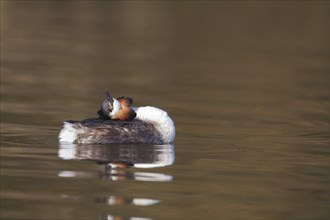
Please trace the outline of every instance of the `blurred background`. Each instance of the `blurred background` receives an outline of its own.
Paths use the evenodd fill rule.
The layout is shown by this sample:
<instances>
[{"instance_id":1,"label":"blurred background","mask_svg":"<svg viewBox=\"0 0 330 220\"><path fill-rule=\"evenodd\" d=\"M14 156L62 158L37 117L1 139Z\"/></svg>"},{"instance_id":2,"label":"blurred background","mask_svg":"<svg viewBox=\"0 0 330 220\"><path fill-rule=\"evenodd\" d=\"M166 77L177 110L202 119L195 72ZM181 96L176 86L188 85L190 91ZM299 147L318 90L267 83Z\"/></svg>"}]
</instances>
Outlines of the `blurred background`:
<instances>
[{"instance_id":1,"label":"blurred background","mask_svg":"<svg viewBox=\"0 0 330 220\"><path fill-rule=\"evenodd\" d=\"M128 219L134 217L145 219L329 219L329 1L85 1L25 1L1 1L1 219ZM141 174L139 169L132 168L122 181L105 178L99 165L85 161L64 160L57 155L61 149L56 138L64 120L94 117L104 97L105 87L115 96L131 96L136 106L154 105L167 111L176 124L175 159L173 166L143 170L143 172L170 176L164 181L138 181L132 176ZM63 178L63 171L71 171L70 178ZM133 202L144 197L144 203ZM94 148L102 153L105 149ZM107 146L107 150L117 146Z\"/></svg>"}]
</instances>

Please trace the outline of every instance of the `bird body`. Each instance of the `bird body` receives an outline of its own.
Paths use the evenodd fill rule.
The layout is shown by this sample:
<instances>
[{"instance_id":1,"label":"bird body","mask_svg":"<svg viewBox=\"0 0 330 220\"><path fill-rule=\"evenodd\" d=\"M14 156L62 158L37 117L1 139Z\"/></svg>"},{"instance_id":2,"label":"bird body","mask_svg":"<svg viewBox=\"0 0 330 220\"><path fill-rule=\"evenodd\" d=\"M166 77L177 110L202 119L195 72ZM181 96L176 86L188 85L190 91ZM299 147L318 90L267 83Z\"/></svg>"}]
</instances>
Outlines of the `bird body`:
<instances>
[{"instance_id":1,"label":"bird body","mask_svg":"<svg viewBox=\"0 0 330 220\"><path fill-rule=\"evenodd\" d=\"M80 121L69 120L64 122L64 125L59 135L59 142L64 143L91 144L97 143L101 144L110 143L139 143L162 144L173 143L175 136L175 128L174 123L165 111L158 108L149 106L141 107L132 107L132 99L123 97L114 99L107 90L106 94L107 98L102 104L101 108L98 112L100 118L91 118Z\"/></svg>"}]
</instances>

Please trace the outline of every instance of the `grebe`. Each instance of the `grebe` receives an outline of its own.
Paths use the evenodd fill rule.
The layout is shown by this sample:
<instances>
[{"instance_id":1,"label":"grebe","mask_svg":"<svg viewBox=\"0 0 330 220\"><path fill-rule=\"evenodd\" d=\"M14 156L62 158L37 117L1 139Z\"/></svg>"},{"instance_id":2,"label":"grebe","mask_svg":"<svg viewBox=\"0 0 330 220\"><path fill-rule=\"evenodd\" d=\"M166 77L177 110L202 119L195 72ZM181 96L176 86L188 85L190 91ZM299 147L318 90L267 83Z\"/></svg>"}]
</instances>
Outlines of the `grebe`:
<instances>
[{"instance_id":1,"label":"grebe","mask_svg":"<svg viewBox=\"0 0 330 220\"><path fill-rule=\"evenodd\" d=\"M64 122L64 125L59 134L59 143L65 143L88 144L123 143L139 143L162 144L172 143L175 137L175 128L174 123L165 111L158 108L149 106L141 107L132 107L133 100L128 97L120 97L116 99L112 97L108 90L106 90L106 99L102 102L101 109L97 112L100 118L90 118L80 121L69 120Z\"/></svg>"}]
</instances>

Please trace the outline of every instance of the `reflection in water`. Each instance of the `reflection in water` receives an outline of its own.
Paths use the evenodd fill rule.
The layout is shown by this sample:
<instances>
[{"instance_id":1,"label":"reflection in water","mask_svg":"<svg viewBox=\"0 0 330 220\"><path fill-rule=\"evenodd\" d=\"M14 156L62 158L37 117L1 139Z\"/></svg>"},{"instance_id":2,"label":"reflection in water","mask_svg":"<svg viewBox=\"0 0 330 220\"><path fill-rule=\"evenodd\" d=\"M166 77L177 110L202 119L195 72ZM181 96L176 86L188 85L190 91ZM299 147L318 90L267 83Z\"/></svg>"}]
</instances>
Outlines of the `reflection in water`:
<instances>
[{"instance_id":1,"label":"reflection in water","mask_svg":"<svg viewBox=\"0 0 330 220\"><path fill-rule=\"evenodd\" d=\"M96 162L97 164L104 165L104 171L71 171L65 170L58 173L58 177L71 178L97 178L115 181L124 180L150 181L159 182L169 182L173 180L173 176L160 173L148 172L133 172L128 169L114 169L117 168L127 168L133 166L139 168L151 168L169 166L173 164L175 156L174 149L174 145L86 145L60 144L58 151L58 156L65 160L84 160ZM127 205L147 207L160 203L160 200L147 198L136 198L113 195L109 195L96 197L94 201L98 203L106 204L110 206L123 206ZM80 201L84 199L80 196L64 194L60 198L65 200ZM99 219L128 219L120 216L107 213L108 214L100 214ZM150 218L138 217L130 217L129 219L148 219Z\"/></svg>"},{"instance_id":2,"label":"reflection in water","mask_svg":"<svg viewBox=\"0 0 330 220\"><path fill-rule=\"evenodd\" d=\"M116 216L108 214L109 215L101 215L99 218L99 220L117 220L128 219L117 215ZM150 218L138 217L130 217L129 220L151 220Z\"/></svg>"},{"instance_id":3,"label":"reflection in water","mask_svg":"<svg viewBox=\"0 0 330 220\"><path fill-rule=\"evenodd\" d=\"M96 197L94 202L99 203L106 204L110 206L122 206L129 205L145 207L155 205L159 203L160 202L159 200L143 198L127 198L119 196L110 196L106 197ZM125 218L121 216L117 215L105 214L100 214L99 218L98 219L106 220L113 219L117 219L144 220L148 220L151 218L139 217L135 217ZM61 194L61 199L75 201L82 200L83 198L79 196L75 196L64 194L62 196Z\"/></svg>"},{"instance_id":4,"label":"reflection in water","mask_svg":"<svg viewBox=\"0 0 330 220\"><path fill-rule=\"evenodd\" d=\"M102 197L96 197L95 200L96 203L102 203L107 204L110 206L121 206L125 205L144 206L150 206L158 204L160 201L155 199L141 198L127 198L120 196L104 196ZM66 200L78 201L83 199L83 197L66 194L62 194L61 197L61 199Z\"/></svg>"},{"instance_id":5,"label":"reflection in water","mask_svg":"<svg viewBox=\"0 0 330 220\"><path fill-rule=\"evenodd\" d=\"M131 199L118 196L111 196L107 197L100 197L96 199L96 202L101 203L105 203L111 206L119 205L127 205L144 206L149 206L157 204L160 202L159 200L143 198L133 198Z\"/></svg>"},{"instance_id":6,"label":"reflection in water","mask_svg":"<svg viewBox=\"0 0 330 220\"><path fill-rule=\"evenodd\" d=\"M94 161L99 164L106 164L112 167L120 167L118 168L133 166L139 168L151 168L168 166L173 164L175 157L173 144L167 145L99 145L86 145L64 144L59 145L59 150L58 154L60 158L67 160L87 160Z\"/></svg>"},{"instance_id":7,"label":"reflection in water","mask_svg":"<svg viewBox=\"0 0 330 220\"><path fill-rule=\"evenodd\" d=\"M76 178L83 178L98 177L102 179L110 180L114 181L127 180L148 181L155 182L169 182L173 180L173 176L159 173L143 172L130 172L127 170L119 170L109 169L106 165L105 170L105 171L101 172L97 172L77 171L60 171L58 174L59 177Z\"/></svg>"},{"instance_id":8,"label":"reflection in water","mask_svg":"<svg viewBox=\"0 0 330 220\"><path fill-rule=\"evenodd\" d=\"M132 172L126 169L112 169L115 168L125 168L133 166L139 168L152 168L168 166L173 164L175 156L174 149L174 145L82 145L66 144L64 145L60 145L58 153L59 157L66 160L84 160L93 161L104 166L104 171L100 172L86 171L60 171L58 174L59 177L69 177L73 178L76 177L80 178L97 177L103 179L107 179L115 181L120 180L126 180L131 179L139 181L156 181L165 182L172 181L173 176L159 173L147 172Z\"/></svg>"}]
</instances>

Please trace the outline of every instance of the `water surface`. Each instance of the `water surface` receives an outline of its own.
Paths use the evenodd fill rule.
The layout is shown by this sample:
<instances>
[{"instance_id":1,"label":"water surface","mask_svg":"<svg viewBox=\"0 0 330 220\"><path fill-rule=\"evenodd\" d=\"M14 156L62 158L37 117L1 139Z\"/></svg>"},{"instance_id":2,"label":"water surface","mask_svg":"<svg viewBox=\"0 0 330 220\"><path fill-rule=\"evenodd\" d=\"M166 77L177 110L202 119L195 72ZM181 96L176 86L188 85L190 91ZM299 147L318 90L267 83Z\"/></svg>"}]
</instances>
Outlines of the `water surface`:
<instances>
[{"instance_id":1,"label":"water surface","mask_svg":"<svg viewBox=\"0 0 330 220\"><path fill-rule=\"evenodd\" d=\"M1 219L128 219L136 217L146 219L329 219L329 1L248 2L234 1L124 2L102 1L1 1ZM104 97L104 88L108 88L115 96L132 96L136 106L152 105L165 109L175 121L177 134L174 145L164 146L140 145L75 145L61 146L56 138L64 120L94 117ZM108 162L119 164L120 168L108 166Z\"/></svg>"}]
</instances>

